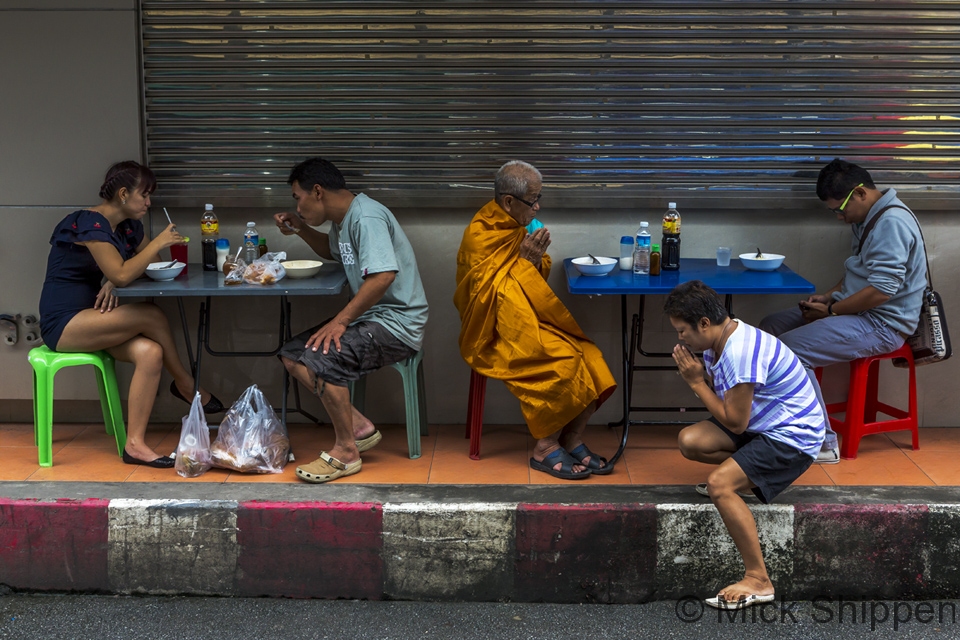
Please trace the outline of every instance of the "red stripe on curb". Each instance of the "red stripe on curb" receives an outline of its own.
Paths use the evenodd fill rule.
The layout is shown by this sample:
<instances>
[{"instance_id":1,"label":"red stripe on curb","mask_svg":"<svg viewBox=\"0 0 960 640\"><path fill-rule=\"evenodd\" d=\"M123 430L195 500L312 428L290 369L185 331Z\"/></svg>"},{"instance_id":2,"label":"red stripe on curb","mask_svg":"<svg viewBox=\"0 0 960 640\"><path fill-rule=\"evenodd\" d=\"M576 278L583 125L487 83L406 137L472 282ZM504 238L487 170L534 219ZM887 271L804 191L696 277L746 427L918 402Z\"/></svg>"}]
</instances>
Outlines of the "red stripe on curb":
<instances>
[{"instance_id":1,"label":"red stripe on curb","mask_svg":"<svg viewBox=\"0 0 960 640\"><path fill-rule=\"evenodd\" d=\"M262 595L296 597L366 599L378 600L383 594L382 532L382 505L374 503L275 502L252 502L240 503L237 513L237 538L239 549L237 586L240 595Z\"/></svg>"},{"instance_id":2,"label":"red stripe on curb","mask_svg":"<svg viewBox=\"0 0 960 640\"><path fill-rule=\"evenodd\" d=\"M109 589L107 566L108 521L107 514L109 501L100 499L43 501L32 499L19 500L0 498L0 583L11 585L18 589L39 590L73 590L100 591Z\"/></svg>"},{"instance_id":3,"label":"red stripe on curb","mask_svg":"<svg viewBox=\"0 0 960 640\"><path fill-rule=\"evenodd\" d=\"M657 513L655 505L604 504L563 505L521 504L516 510L516 566L515 597L518 601L624 603L643 602L650 598L655 589L657 550Z\"/></svg>"}]
</instances>

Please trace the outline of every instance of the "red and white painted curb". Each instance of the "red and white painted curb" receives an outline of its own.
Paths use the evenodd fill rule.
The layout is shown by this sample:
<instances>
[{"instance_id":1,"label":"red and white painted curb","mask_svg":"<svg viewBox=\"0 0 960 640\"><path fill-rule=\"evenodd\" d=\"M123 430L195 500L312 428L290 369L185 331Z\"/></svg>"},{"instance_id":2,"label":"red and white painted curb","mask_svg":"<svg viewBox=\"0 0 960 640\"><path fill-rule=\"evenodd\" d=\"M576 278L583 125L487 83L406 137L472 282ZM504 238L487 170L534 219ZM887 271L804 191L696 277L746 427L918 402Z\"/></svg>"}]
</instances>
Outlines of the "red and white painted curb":
<instances>
[{"instance_id":1,"label":"red and white painted curb","mask_svg":"<svg viewBox=\"0 0 960 640\"><path fill-rule=\"evenodd\" d=\"M630 603L691 595L706 596L740 577L743 565L716 511L711 504L552 504L501 502L428 503L424 502L277 502L214 500L49 500L0 498L0 583L19 590L371 599ZM768 567L779 593L795 599L834 595L849 597L955 597L960 591L960 557L955 540L960 539L960 505L858 504L752 505Z\"/></svg>"}]
</instances>

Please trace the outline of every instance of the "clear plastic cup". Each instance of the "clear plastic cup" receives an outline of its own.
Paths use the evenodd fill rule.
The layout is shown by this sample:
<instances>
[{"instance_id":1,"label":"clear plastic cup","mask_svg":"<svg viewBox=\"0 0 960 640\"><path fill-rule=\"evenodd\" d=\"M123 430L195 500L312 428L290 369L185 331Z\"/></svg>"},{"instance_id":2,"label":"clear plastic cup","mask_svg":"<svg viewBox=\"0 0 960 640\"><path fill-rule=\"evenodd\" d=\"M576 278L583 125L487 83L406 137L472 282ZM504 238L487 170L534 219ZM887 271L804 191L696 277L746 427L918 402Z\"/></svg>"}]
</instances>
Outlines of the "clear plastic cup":
<instances>
[{"instance_id":1,"label":"clear plastic cup","mask_svg":"<svg viewBox=\"0 0 960 640\"><path fill-rule=\"evenodd\" d=\"M730 265L731 253L731 247L718 246L716 253L717 266L725 267Z\"/></svg>"}]
</instances>

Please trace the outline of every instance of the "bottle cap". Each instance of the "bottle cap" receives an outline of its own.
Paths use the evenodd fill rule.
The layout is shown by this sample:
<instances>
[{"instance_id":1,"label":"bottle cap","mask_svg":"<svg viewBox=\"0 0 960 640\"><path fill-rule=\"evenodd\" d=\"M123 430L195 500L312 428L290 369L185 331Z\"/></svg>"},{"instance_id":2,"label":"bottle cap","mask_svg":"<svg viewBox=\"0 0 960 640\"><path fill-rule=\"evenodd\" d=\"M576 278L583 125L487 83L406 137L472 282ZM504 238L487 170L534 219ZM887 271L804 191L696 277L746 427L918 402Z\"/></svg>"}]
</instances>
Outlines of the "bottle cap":
<instances>
[{"instance_id":1,"label":"bottle cap","mask_svg":"<svg viewBox=\"0 0 960 640\"><path fill-rule=\"evenodd\" d=\"M212 211L214 208L213 204L205 204L205 210L208 211Z\"/></svg>"},{"instance_id":2,"label":"bottle cap","mask_svg":"<svg viewBox=\"0 0 960 640\"><path fill-rule=\"evenodd\" d=\"M255 222L251 222L253 221L249 222L248 221L247 226L248 228L255 227Z\"/></svg>"},{"instance_id":3,"label":"bottle cap","mask_svg":"<svg viewBox=\"0 0 960 640\"><path fill-rule=\"evenodd\" d=\"M640 224L641 228L647 228L649 227L649 223L646 221L642 221Z\"/></svg>"},{"instance_id":4,"label":"bottle cap","mask_svg":"<svg viewBox=\"0 0 960 640\"><path fill-rule=\"evenodd\" d=\"M626 235L621 237L620 242L622 244L633 244L635 239L631 236L626 236Z\"/></svg>"},{"instance_id":5,"label":"bottle cap","mask_svg":"<svg viewBox=\"0 0 960 640\"><path fill-rule=\"evenodd\" d=\"M660 248L660 245L658 244L653 244L652 247L652 251L655 252L659 252Z\"/></svg>"},{"instance_id":6,"label":"bottle cap","mask_svg":"<svg viewBox=\"0 0 960 640\"><path fill-rule=\"evenodd\" d=\"M258 243L258 244L262 246L266 246L266 238L262 237L260 237Z\"/></svg>"},{"instance_id":7,"label":"bottle cap","mask_svg":"<svg viewBox=\"0 0 960 640\"><path fill-rule=\"evenodd\" d=\"M226 238L219 238L216 242L216 248L221 249L229 249L229 240Z\"/></svg>"},{"instance_id":8,"label":"bottle cap","mask_svg":"<svg viewBox=\"0 0 960 640\"><path fill-rule=\"evenodd\" d=\"M671 209L675 209L676 207L676 203L674 202L669 202L668 204L668 208Z\"/></svg>"}]
</instances>

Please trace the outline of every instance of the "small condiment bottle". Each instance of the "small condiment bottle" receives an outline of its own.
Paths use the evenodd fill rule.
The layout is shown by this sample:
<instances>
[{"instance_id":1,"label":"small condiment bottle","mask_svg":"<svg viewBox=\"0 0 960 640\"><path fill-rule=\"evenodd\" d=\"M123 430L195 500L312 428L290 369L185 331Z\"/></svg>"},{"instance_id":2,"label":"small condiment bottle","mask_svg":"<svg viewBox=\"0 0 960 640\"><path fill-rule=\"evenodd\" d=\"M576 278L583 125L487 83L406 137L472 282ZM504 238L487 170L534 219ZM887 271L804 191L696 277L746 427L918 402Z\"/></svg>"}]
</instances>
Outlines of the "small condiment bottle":
<instances>
[{"instance_id":1,"label":"small condiment bottle","mask_svg":"<svg viewBox=\"0 0 960 640\"><path fill-rule=\"evenodd\" d=\"M661 269L661 263L660 244L652 244L652 251L650 257L650 270L649 275L653 276L660 275Z\"/></svg>"},{"instance_id":2,"label":"small condiment bottle","mask_svg":"<svg viewBox=\"0 0 960 640\"><path fill-rule=\"evenodd\" d=\"M268 251L266 240L263 236L259 238L258 251L259 251L258 256L261 257L267 253Z\"/></svg>"}]
</instances>

